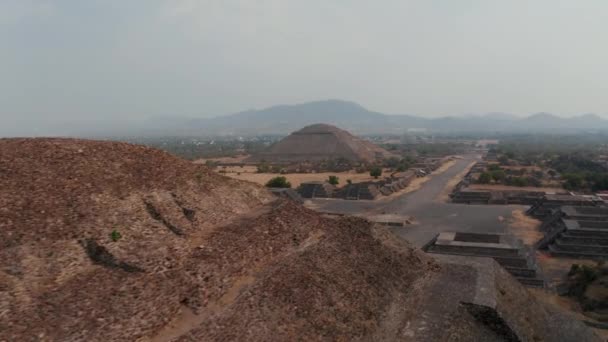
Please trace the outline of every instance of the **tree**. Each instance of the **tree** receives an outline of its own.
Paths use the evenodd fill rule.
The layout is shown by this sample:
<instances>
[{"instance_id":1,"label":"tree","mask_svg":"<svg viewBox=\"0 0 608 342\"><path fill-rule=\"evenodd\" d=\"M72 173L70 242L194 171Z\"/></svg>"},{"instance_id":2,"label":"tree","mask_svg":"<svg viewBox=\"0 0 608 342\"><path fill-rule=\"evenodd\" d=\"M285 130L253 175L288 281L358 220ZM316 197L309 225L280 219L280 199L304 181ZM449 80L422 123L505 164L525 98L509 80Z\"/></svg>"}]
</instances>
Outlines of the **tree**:
<instances>
[{"instance_id":1,"label":"tree","mask_svg":"<svg viewBox=\"0 0 608 342\"><path fill-rule=\"evenodd\" d=\"M273 188L291 188L291 183L283 176L279 176L271 179L266 183L266 187Z\"/></svg>"},{"instance_id":2,"label":"tree","mask_svg":"<svg viewBox=\"0 0 608 342\"><path fill-rule=\"evenodd\" d=\"M384 166L388 167L389 168L394 168L398 166L400 162L400 160L396 157L391 157L384 160Z\"/></svg>"},{"instance_id":3,"label":"tree","mask_svg":"<svg viewBox=\"0 0 608 342\"><path fill-rule=\"evenodd\" d=\"M328 179L328 182L333 185L338 185L339 183L339 179L338 177L334 175L330 175Z\"/></svg>"},{"instance_id":4,"label":"tree","mask_svg":"<svg viewBox=\"0 0 608 342\"><path fill-rule=\"evenodd\" d=\"M562 175L562 177L565 181L563 185L565 189L572 190L577 190L583 187L584 179L583 175L582 174L574 173L570 173Z\"/></svg>"},{"instance_id":5,"label":"tree","mask_svg":"<svg viewBox=\"0 0 608 342\"><path fill-rule=\"evenodd\" d=\"M494 170L490 172L492 179L497 182L501 182L505 179L506 175L504 171L500 169L496 170Z\"/></svg>"},{"instance_id":6,"label":"tree","mask_svg":"<svg viewBox=\"0 0 608 342\"><path fill-rule=\"evenodd\" d=\"M271 171L271 166L267 163L263 161L257 166L257 173L267 173Z\"/></svg>"},{"instance_id":7,"label":"tree","mask_svg":"<svg viewBox=\"0 0 608 342\"><path fill-rule=\"evenodd\" d=\"M479 177L478 182L482 184L486 184L490 183L491 179L492 179L492 175L491 174L487 172L482 172Z\"/></svg>"},{"instance_id":8,"label":"tree","mask_svg":"<svg viewBox=\"0 0 608 342\"><path fill-rule=\"evenodd\" d=\"M527 183L531 186L536 187L540 187L542 186L542 182L539 178L533 177L527 177Z\"/></svg>"},{"instance_id":9,"label":"tree","mask_svg":"<svg viewBox=\"0 0 608 342\"><path fill-rule=\"evenodd\" d=\"M489 171L494 171L501 170L500 166L497 164L489 164L487 168L488 168Z\"/></svg>"},{"instance_id":10,"label":"tree","mask_svg":"<svg viewBox=\"0 0 608 342\"><path fill-rule=\"evenodd\" d=\"M375 179L379 178L382 174L382 170L381 168L376 166L376 167L371 168L370 172L370 176L374 177Z\"/></svg>"},{"instance_id":11,"label":"tree","mask_svg":"<svg viewBox=\"0 0 608 342\"><path fill-rule=\"evenodd\" d=\"M526 178L520 177L513 177L511 180L511 184L515 186L522 187L524 187L528 185L528 181Z\"/></svg>"},{"instance_id":12,"label":"tree","mask_svg":"<svg viewBox=\"0 0 608 342\"><path fill-rule=\"evenodd\" d=\"M509 158L507 156L503 155L499 157L497 158L499 159L497 159L501 165L508 165L509 163Z\"/></svg>"}]
</instances>

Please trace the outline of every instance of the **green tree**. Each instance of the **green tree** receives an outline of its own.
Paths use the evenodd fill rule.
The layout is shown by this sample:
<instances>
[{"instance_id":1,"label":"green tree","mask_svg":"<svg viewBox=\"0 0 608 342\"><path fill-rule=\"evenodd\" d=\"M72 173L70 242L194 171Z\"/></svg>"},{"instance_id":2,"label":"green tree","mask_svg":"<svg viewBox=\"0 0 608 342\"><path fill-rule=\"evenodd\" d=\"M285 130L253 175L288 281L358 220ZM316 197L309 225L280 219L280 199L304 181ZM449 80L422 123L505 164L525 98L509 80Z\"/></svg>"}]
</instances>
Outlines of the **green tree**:
<instances>
[{"instance_id":1,"label":"green tree","mask_svg":"<svg viewBox=\"0 0 608 342\"><path fill-rule=\"evenodd\" d=\"M500 169L496 170L494 170L490 172L492 179L497 182L502 182L506 177L506 175L504 171Z\"/></svg>"},{"instance_id":2,"label":"green tree","mask_svg":"<svg viewBox=\"0 0 608 342\"><path fill-rule=\"evenodd\" d=\"M493 171L500 170L500 165L496 164L489 164L487 168L489 171Z\"/></svg>"},{"instance_id":3,"label":"green tree","mask_svg":"<svg viewBox=\"0 0 608 342\"><path fill-rule=\"evenodd\" d=\"M333 185L338 185L339 183L339 179L338 177L334 175L330 175L328 178L328 182Z\"/></svg>"},{"instance_id":4,"label":"green tree","mask_svg":"<svg viewBox=\"0 0 608 342\"><path fill-rule=\"evenodd\" d=\"M491 179L492 179L492 175L491 174L487 172L482 172L479 177L478 182L482 184L486 184L490 183Z\"/></svg>"},{"instance_id":5,"label":"green tree","mask_svg":"<svg viewBox=\"0 0 608 342\"><path fill-rule=\"evenodd\" d=\"M528 181L526 178L520 177L513 177L511 180L511 184L515 186L522 187L524 187L528 185Z\"/></svg>"},{"instance_id":6,"label":"green tree","mask_svg":"<svg viewBox=\"0 0 608 342\"><path fill-rule=\"evenodd\" d=\"M370 176L374 177L375 179L379 178L382 174L382 168L375 166L377 167L372 167L370 171Z\"/></svg>"},{"instance_id":7,"label":"green tree","mask_svg":"<svg viewBox=\"0 0 608 342\"><path fill-rule=\"evenodd\" d=\"M291 183L283 176L279 176L271 179L266 183L266 187L273 188L291 188Z\"/></svg>"},{"instance_id":8,"label":"green tree","mask_svg":"<svg viewBox=\"0 0 608 342\"><path fill-rule=\"evenodd\" d=\"M583 187L584 182L584 178L582 174L576 173L569 173L567 174L561 175L564 180L563 187L569 190L577 190Z\"/></svg>"}]
</instances>

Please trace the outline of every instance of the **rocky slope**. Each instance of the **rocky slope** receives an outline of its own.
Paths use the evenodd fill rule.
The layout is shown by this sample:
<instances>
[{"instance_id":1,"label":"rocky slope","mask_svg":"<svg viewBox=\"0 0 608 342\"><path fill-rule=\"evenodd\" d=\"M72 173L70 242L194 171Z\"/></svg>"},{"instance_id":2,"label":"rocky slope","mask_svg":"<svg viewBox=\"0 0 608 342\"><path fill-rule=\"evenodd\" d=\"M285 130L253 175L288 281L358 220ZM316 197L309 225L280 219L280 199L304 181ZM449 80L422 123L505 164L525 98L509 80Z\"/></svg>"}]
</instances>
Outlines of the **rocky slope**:
<instances>
[{"instance_id":1,"label":"rocky slope","mask_svg":"<svg viewBox=\"0 0 608 342\"><path fill-rule=\"evenodd\" d=\"M485 259L485 269L467 264L442 265L380 227L358 218L327 218L290 201L274 200L263 188L213 174L204 168L149 148L119 143L53 139L0 140L0 341L46 340L51 341L288 341L292 340L461 341L556 341L555 337L576 337L578 341L597 341L579 323L554 319L555 314L540 305L490 259Z\"/></svg>"}]
</instances>

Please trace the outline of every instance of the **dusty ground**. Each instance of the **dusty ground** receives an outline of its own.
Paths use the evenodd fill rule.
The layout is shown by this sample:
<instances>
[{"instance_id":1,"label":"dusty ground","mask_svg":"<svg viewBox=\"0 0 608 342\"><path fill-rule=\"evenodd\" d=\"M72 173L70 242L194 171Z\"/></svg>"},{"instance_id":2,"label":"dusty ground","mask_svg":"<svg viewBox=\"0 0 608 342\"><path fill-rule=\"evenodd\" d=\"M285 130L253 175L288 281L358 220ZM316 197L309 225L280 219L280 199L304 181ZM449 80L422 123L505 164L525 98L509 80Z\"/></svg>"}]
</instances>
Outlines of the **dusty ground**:
<instances>
[{"instance_id":1,"label":"dusty ground","mask_svg":"<svg viewBox=\"0 0 608 342\"><path fill-rule=\"evenodd\" d=\"M564 189L555 187L556 188L538 187L522 187L510 186L494 184L472 184L467 188L474 190L500 190L523 191L553 192L557 193L566 191Z\"/></svg>"},{"instance_id":2,"label":"dusty ground","mask_svg":"<svg viewBox=\"0 0 608 342\"><path fill-rule=\"evenodd\" d=\"M291 173L287 174L269 173L257 173L257 167L253 166L246 166L242 167L236 166L232 166L224 168L222 167L216 169L217 172L223 171L227 172L222 174L235 179L248 181L263 185L264 185L271 179L278 176L285 176L294 189L304 182L319 181L326 181L331 174L339 177L339 186L344 186L349 178L354 183L356 183L376 180L375 178L370 176L369 172L361 173L357 173L353 171L345 172L306 173ZM389 169L385 169L381 177L390 175Z\"/></svg>"},{"instance_id":3,"label":"dusty ground","mask_svg":"<svg viewBox=\"0 0 608 342\"><path fill-rule=\"evenodd\" d=\"M536 219L526 215L522 209L512 210L511 216L508 222L511 233L515 236L523 241L527 245L533 245L545 235L538 230L542 222Z\"/></svg>"},{"instance_id":4,"label":"dusty ground","mask_svg":"<svg viewBox=\"0 0 608 342\"><path fill-rule=\"evenodd\" d=\"M199 164L204 164L208 161L210 161L224 164L236 164L243 163L246 159L250 157L251 156L247 154L245 155L240 155L232 157L209 158L207 158L199 159L192 162Z\"/></svg>"}]
</instances>

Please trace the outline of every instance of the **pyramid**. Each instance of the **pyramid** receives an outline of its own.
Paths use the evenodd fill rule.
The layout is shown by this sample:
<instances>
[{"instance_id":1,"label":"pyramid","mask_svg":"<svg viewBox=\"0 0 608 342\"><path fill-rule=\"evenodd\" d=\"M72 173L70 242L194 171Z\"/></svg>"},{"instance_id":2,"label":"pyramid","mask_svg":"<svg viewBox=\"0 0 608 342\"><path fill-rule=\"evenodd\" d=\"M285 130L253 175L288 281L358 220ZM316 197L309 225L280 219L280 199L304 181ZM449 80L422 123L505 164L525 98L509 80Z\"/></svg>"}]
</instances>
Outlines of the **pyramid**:
<instances>
[{"instance_id":1,"label":"pyramid","mask_svg":"<svg viewBox=\"0 0 608 342\"><path fill-rule=\"evenodd\" d=\"M268 151L261 153L252 159L272 162L293 162L316 161L343 158L351 161L360 162L371 162L391 156L389 152L377 146L370 142L357 137L344 130L328 124L314 124L292 133L281 141L270 147Z\"/></svg>"}]
</instances>

